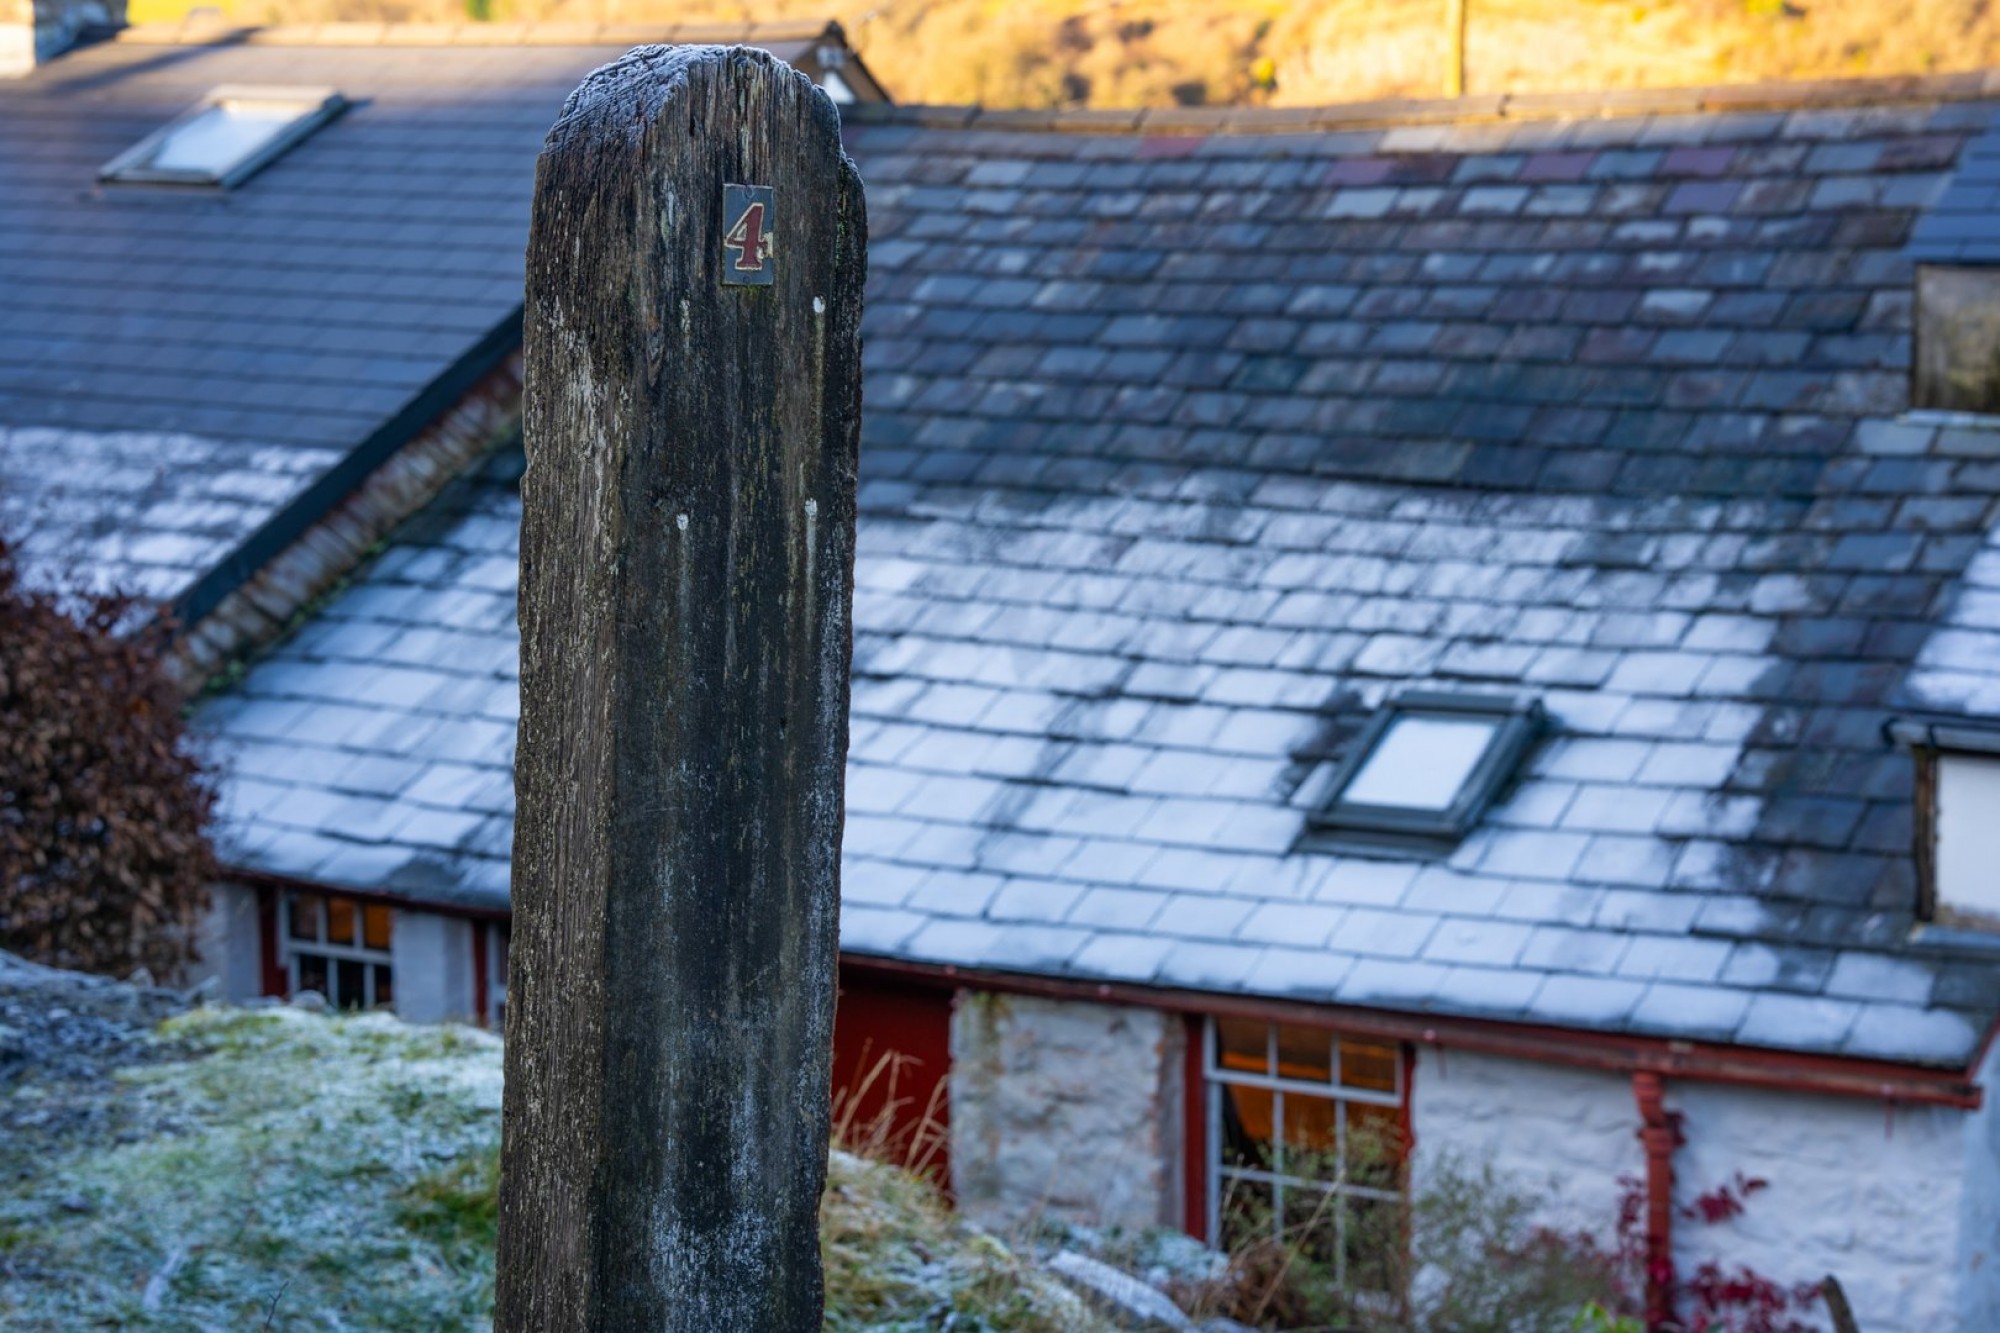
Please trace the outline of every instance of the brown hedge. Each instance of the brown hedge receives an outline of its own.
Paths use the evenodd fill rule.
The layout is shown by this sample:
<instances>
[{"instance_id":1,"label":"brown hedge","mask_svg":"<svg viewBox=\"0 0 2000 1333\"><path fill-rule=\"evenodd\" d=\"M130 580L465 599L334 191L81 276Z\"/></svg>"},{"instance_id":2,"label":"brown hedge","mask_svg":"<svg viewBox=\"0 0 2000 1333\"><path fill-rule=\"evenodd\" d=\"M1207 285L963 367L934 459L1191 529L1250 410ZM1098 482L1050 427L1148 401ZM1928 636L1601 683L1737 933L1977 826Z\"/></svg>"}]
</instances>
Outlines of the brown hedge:
<instances>
[{"instance_id":1,"label":"brown hedge","mask_svg":"<svg viewBox=\"0 0 2000 1333\"><path fill-rule=\"evenodd\" d=\"M167 628L149 605L129 596L63 596L23 586L11 548L0 539L0 946L45 963L122 976L143 965L164 982L194 957L194 932L217 867L209 831L216 799L208 773L191 745L180 695L161 666Z\"/></svg>"}]
</instances>

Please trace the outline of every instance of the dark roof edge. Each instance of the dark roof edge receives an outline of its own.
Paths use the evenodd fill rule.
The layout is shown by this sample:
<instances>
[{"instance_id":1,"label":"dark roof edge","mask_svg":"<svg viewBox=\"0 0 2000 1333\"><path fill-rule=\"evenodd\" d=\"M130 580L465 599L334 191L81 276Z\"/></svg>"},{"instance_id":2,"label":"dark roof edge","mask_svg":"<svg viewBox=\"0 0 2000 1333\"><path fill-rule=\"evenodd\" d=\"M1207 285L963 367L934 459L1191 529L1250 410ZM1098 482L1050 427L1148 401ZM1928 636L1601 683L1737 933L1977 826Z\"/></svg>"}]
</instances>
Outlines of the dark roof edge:
<instances>
[{"instance_id":1,"label":"dark roof edge","mask_svg":"<svg viewBox=\"0 0 2000 1333\"><path fill-rule=\"evenodd\" d=\"M465 919L501 922L511 921L511 908L504 899L496 902L481 894L472 894L460 899L379 887L364 887L224 864L217 877L218 882L235 884L247 888L329 894Z\"/></svg>"},{"instance_id":2,"label":"dark roof edge","mask_svg":"<svg viewBox=\"0 0 2000 1333\"><path fill-rule=\"evenodd\" d=\"M973 987L1006 993L1133 1005L1200 1015L1232 1015L1281 1021L1332 1022L1356 1034L1617 1073L1651 1072L1679 1079L1878 1100L1893 1104L1980 1108L1985 1092L1975 1080L2000 1025L1991 1022L1964 1067L1700 1042L1583 1027L1573 1028L1216 992L921 962L841 948L840 963L890 976L956 988ZM443 900L435 896L364 888L237 866L225 866L219 878L252 887L340 893L448 915L488 920L511 920L510 906Z\"/></svg>"},{"instance_id":3,"label":"dark roof edge","mask_svg":"<svg viewBox=\"0 0 2000 1333\"><path fill-rule=\"evenodd\" d=\"M1680 1080L1722 1083L1883 1101L1977 1109L1985 1097L1975 1078L1998 1028L1992 1022L1963 1067L1707 1042L1582 1026L1568 1027L1235 993L1215 993L1152 985L929 963L841 949L841 962L889 975L1016 994L1138 1005L1190 1013L1332 1024L1356 1034L1619 1073L1655 1073Z\"/></svg>"},{"instance_id":4,"label":"dark roof edge","mask_svg":"<svg viewBox=\"0 0 2000 1333\"><path fill-rule=\"evenodd\" d=\"M1966 717L1941 716L1934 718L1893 717L1882 724L1885 740L1905 747L1959 751L2000 756L2000 728L1990 720Z\"/></svg>"},{"instance_id":5,"label":"dark roof edge","mask_svg":"<svg viewBox=\"0 0 2000 1333\"><path fill-rule=\"evenodd\" d=\"M1302 108L1191 107L1118 110L992 110L974 106L872 105L844 108L847 121L862 125L888 124L957 129L1100 134L1135 133L1161 136L1302 133L1444 124L1825 109L1907 102L1961 101L2000 97L2000 69L1949 74L1604 91L1473 95L1459 98L1387 99Z\"/></svg>"},{"instance_id":6,"label":"dark roof edge","mask_svg":"<svg viewBox=\"0 0 2000 1333\"><path fill-rule=\"evenodd\" d=\"M211 19L191 18L179 22L135 25L118 31L115 40L123 44L158 46L195 46L224 45L434 47L535 46L627 46L645 44L761 44L829 39L848 45L843 28L832 20L759 23L706 23L476 22L450 23L332 22L313 24L242 25Z\"/></svg>"},{"instance_id":7,"label":"dark roof edge","mask_svg":"<svg viewBox=\"0 0 2000 1333\"><path fill-rule=\"evenodd\" d=\"M415 395L404 406L191 585L171 604L171 613L181 626L194 625L307 531L310 526L495 369L522 341L522 309L518 308L490 330L461 357Z\"/></svg>"}]
</instances>

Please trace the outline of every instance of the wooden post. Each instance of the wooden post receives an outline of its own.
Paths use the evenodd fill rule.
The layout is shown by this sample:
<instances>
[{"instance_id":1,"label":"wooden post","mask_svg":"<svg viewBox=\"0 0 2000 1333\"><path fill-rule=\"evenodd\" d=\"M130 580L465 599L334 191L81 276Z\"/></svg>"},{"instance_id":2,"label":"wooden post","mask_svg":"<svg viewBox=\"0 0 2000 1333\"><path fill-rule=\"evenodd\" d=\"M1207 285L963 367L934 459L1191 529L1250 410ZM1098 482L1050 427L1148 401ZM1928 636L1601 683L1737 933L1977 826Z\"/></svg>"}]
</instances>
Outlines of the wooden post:
<instances>
[{"instance_id":1,"label":"wooden post","mask_svg":"<svg viewBox=\"0 0 2000 1333\"><path fill-rule=\"evenodd\" d=\"M1860 1333L1859 1327L1843 1288L1835 1275L1828 1274L1819 1285L1819 1290L1827 1305L1829 1318L1833 1325L1833 1333Z\"/></svg>"},{"instance_id":2,"label":"wooden post","mask_svg":"<svg viewBox=\"0 0 2000 1333\"><path fill-rule=\"evenodd\" d=\"M1465 92L1465 79L1468 0L1445 0L1448 50L1443 94L1448 97L1462 97Z\"/></svg>"},{"instance_id":3,"label":"wooden post","mask_svg":"<svg viewBox=\"0 0 2000 1333\"><path fill-rule=\"evenodd\" d=\"M817 1331L824 1311L816 1216L826 1164L848 697L865 222L861 182L841 148L835 106L804 77L761 51L650 47L595 72L573 93L540 158L528 251L525 321L526 390L520 609L522 657L496 1326L499 1333Z\"/></svg>"}]
</instances>

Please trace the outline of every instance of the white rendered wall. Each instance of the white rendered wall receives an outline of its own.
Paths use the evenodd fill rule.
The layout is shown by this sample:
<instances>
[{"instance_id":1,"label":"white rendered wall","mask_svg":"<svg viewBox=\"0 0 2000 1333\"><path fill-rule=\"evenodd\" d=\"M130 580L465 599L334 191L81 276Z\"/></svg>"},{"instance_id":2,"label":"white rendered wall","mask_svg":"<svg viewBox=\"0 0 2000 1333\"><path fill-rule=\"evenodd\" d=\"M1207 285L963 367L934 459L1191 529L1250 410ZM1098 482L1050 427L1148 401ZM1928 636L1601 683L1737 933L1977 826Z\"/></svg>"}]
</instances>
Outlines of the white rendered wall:
<instances>
[{"instance_id":1,"label":"white rendered wall","mask_svg":"<svg viewBox=\"0 0 2000 1333\"><path fill-rule=\"evenodd\" d=\"M1676 1205L1685 1206L1740 1173L1768 1182L1737 1219L1714 1225L1677 1215L1674 1221L1675 1263L1682 1278L1710 1258L1732 1271L1741 1264L1787 1286L1837 1275L1867 1333L2000 1328L2000 1107L1969 1114L1946 1108L1899 1107L1891 1117L1880 1102L1668 1080L1666 1104L1683 1115L1686 1143L1675 1152ZM1559 1228L1588 1230L1608 1240L1615 1224L1621 1175L1645 1175L1630 1078L1449 1051L1420 1050L1412 1097L1417 1182L1443 1153L1491 1163L1522 1187L1548 1197L1541 1221Z\"/></svg>"},{"instance_id":2,"label":"white rendered wall","mask_svg":"<svg viewBox=\"0 0 2000 1333\"><path fill-rule=\"evenodd\" d=\"M1744 1214L1720 1225L1676 1218L1675 1261L1682 1277L1709 1258L1730 1269L1743 1264L1780 1283L1816 1282L1830 1272L1841 1281L1861 1327L1871 1333L1959 1328L1961 1226L1969 1116L1950 1108L1906 1107L1890 1112L1878 1101L1790 1094L1727 1086L1669 1082L1667 1104L1684 1115L1687 1143L1676 1153L1676 1203L1686 1204L1740 1172L1770 1183L1749 1199Z\"/></svg>"},{"instance_id":3,"label":"white rendered wall","mask_svg":"<svg viewBox=\"0 0 2000 1333\"><path fill-rule=\"evenodd\" d=\"M472 926L466 920L425 912L398 909L395 914L391 948L396 994L395 1010L399 1017L412 1022L472 1021L476 1014L472 981Z\"/></svg>"},{"instance_id":4,"label":"white rendered wall","mask_svg":"<svg viewBox=\"0 0 2000 1333\"><path fill-rule=\"evenodd\" d=\"M950 1088L951 1172L957 1200L967 1215L1003 1231L1045 1216L1082 1224L1139 1227L1182 1224L1180 1175L1183 1111L1184 1022L1177 1016L1150 1009L965 992L953 1010Z\"/></svg>"},{"instance_id":5,"label":"white rendered wall","mask_svg":"<svg viewBox=\"0 0 2000 1333\"><path fill-rule=\"evenodd\" d=\"M2000 1043L1994 1044L1977 1073L1977 1083L1987 1091L1984 1106L1965 1116L1958 1258L1959 1286L1959 1329L2000 1329L2000 1090L1995 1081L2000 1075Z\"/></svg>"},{"instance_id":6,"label":"white rendered wall","mask_svg":"<svg viewBox=\"0 0 2000 1333\"><path fill-rule=\"evenodd\" d=\"M1616 1223L1621 1175L1644 1175L1644 1154L1637 1137L1638 1114L1629 1077L1420 1046L1412 1088L1413 1184L1420 1193L1428 1170L1450 1155L1474 1168L1487 1161L1521 1189L1546 1199L1537 1222L1563 1230L1585 1230L1608 1238Z\"/></svg>"},{"instance_id":7,"label":"white rendered wall","mask_svg":"<svg viewBox=\"0 0 2000 1333\"><path fill-rule=\"evenodd\" d=\"M200 957L189 969L189 984L197 984L214 977L218 985L220 998L242 1001L262 994L262 938L257 891L232 883L222 883L211 886L211 905L198 930L196 944Z\"/></svg>"}]
</instances>

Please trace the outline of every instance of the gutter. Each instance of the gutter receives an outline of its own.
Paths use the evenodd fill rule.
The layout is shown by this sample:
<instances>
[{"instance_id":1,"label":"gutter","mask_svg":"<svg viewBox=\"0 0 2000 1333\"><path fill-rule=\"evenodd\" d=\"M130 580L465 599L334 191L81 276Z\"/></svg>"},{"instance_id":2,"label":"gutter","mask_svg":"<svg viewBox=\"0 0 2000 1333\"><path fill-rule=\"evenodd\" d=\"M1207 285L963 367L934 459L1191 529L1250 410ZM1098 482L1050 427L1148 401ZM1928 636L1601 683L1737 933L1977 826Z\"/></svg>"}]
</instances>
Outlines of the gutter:
<instances>
[{"instance_id":1,"label":"gutter","mask_svg":"<svg viewBox=\"0 0 2000 1333\"><path fill-rule=\"evenodd\" d=\"M267 872L224 866L217 872L216 881L253 888L341 896L363 902L421 911L478 922L507 922L511 920L511 909L440 901L391 890L367 889Z\"/></svg>"},{"instance_id":2,"label":"gutter","mask_svg":"<svg viewBox=\"0 0 2000 1333\"><path fill-rule=\"evenodd\" d=\"M1565 1028L1550 1025L1504 1022L1114 982L1095 982L842 953L842 963L863 971L1017 994L1127 1004L1194 1014L1234 1016L1318 1026L1334 1025L1359 1035L1610 1072L1876 1100L1897 1104L1979 1109L1985 1099L1971 1067L1942 1069L1908 1063Z\"/></svg>"},{"instance_id":3,"label":"gutter","mask_svg":"<svg viewBox=\"0 0 2000 1333\"><path fill-rule=\"evenodd\" d=\"M420 390L386 421L175 598L168 611L176 625L194 626L292 544L360 484L492 372L522 343L522 312L518 306L446 370Z\"/></svg>"},{"instance_id":4,"label":"gutter","mask_svg":"<svg viewBox=\"0 0 2000 1333\"><path fill-rule=\"evenodd\" d=\"M1926 1105L1976 1111L1985 1097L1970 1068L1940 1068L1897 1062L1525 1024L1115 982L1102 982L899 960L841 950L841 966L880 976L1012 994L1146 1007L1189 1015L1220 1015L1338 1028L1363 1036L1636 1076L1645 1076L1884 1101L1892 1105ZM511 921L511 909L465 905L227 866L217 877L253 887L337 894L478 921ZM1981 1057L1995 1034L1991 1030L1979 1049Z\"/></svg>"}]
</instances>

